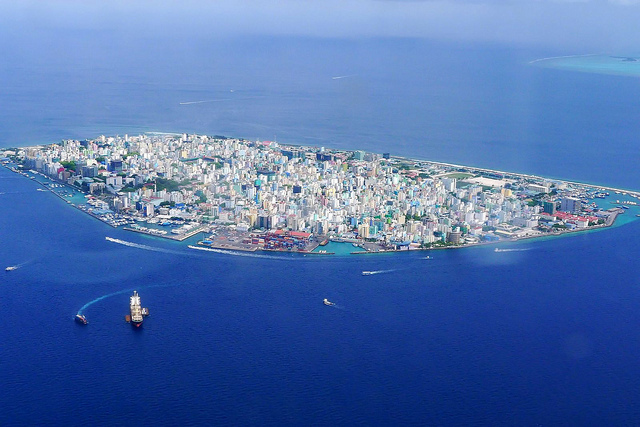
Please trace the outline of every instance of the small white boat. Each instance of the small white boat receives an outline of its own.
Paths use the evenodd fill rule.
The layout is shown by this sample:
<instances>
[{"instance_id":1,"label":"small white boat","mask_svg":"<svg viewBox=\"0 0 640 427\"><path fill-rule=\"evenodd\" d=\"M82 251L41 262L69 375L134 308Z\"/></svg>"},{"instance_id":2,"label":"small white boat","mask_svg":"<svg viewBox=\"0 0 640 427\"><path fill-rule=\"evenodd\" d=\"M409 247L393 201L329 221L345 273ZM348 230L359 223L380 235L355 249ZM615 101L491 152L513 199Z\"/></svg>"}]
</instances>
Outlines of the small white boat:
<instances>
[{"instance_id":1,"label":"small white boat","mask_svg":"<svg viewBox=\"0 0 640 427\"><path fill-rule=\"evenodd\" d=\"M19 267L17 266L9 266L7 267L6 267L5 271L12 271L17 269Z\"/></svg>"},{"instance_id":2,"label":"small white boat","mask_svg":"<svg viewBox=\"0 0 640 427\"><path fill-rule=\"evenodd\" d=\"M335 303L331 302L327 299L326 298L323 300L323 304L329 306L335 306Z\"/></svg>"},{"instance_id":3,"label":"small white boat","mask_svg":"<svg viewBox=\"0 0 640 427\"><path fill-rule=\"evenodd\" d=\"M365 276L369 275L373 275L375 273L372 271L362 271L362 275Z\"/></svg>"}]
</instances>

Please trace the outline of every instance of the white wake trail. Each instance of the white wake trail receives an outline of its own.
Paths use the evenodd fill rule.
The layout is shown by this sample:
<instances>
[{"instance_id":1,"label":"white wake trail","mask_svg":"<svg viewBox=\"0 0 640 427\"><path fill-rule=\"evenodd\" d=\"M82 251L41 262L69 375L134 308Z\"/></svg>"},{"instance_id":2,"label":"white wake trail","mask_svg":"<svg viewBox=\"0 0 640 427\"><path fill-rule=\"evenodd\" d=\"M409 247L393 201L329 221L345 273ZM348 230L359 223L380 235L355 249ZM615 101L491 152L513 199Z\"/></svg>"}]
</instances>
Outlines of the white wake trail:
<instances>
[{"instance_id":1,"label":"white wake trail","mask_svg":"<svg viewBox=\"0 0 640 427\"><path fill-rule=\"evenodd\" d=\"M106 236L105 240L122 245L135 248L157 252L165 253L170 254L185 255L184 252L169 250L170 249L159 248L142 244L135 243L113 238Z\"/></svg>"},{"instance_id":2,"label":"white wake trail","mask_svg":"<svg viewBox=\"0 0 640 427\"><path fill-rule=\"evenodd\" d=\"M541 58L530 61L529 64L550 60L559 59L574 58L581 57L585 57L601 55L602 54L596 53L592 53L590 54L585 54L569 55L550 57Z\"/></svg>"},{"instance_id":3,"label":"white wake trail","mask_svg":"<svg viewBox=\"0 0 640 427\"><path fill-rule=\"evenodd\" d=\"M368 271L364 271L363 270L362 275L372 275L379 274L390 273L398 270L396 269L390 269L386 270L382 270Z\"/></svg>"},{"instance_id":4,"label":"white wake trail","mask_svg":"<svg viewBox=\"0 0 640 427\"><path fill-rule=\"evenodd\" d=\"M293 258L287 258L276 256L264 255L246 252L238 251L234 251L204 247L189 245L188 248L203 251L213 252L227 255L247 257L256 258L261 258L275 260L288 260Z\"/></svg>"}]
</instances>

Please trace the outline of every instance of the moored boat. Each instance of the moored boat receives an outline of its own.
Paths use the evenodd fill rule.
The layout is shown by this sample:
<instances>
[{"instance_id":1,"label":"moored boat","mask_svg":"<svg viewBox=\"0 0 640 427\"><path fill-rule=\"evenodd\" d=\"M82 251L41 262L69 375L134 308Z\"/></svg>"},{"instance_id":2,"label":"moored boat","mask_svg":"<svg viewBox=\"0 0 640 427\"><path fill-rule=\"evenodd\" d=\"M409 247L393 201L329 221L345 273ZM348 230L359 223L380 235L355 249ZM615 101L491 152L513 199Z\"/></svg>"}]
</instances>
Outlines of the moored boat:
<instances>
[{"instance_id":1,"label":"moored boat","mask_svg":"<svg viewBox=\"0 0 640 427\"><path fill-rule=\"evenodd\" d=\"M138 327L142 325L143 321L143 317L140 297L135 290L130 298L130 320L133 326Z\"/></svg>"},{"instance_id":2,"label":"moored boat","mask_svg":"<svg viewBox=\"0 0 640 427\"><path fill-rule=\"evenodd\" d=\"M125 316L125 320L131 323L134 327L138 328L142 325L144 317L149 315L149 311L148 308L143 308L141 305L141 300L139 294L135 290L130 298L130 314Z\"/></svg>"}]
</instances>

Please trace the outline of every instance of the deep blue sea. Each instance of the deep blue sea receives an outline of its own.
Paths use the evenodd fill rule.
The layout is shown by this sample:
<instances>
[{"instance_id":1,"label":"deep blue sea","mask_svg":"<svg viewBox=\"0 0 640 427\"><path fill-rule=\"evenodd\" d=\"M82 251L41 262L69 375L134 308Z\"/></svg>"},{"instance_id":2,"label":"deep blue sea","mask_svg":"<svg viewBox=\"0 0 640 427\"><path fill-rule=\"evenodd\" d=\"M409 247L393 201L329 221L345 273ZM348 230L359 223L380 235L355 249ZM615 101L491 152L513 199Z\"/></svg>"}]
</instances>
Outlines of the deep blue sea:
<instances>
[{"instance_id":1,"label":"deep blue sea","mask_svg":"<svg viewBox=\"0 0 640 427\"><path fill-rule=\"evenodd\" d=\"M640 378L637 367L640 350L640 282L636 271L640 250L638 208L629 209L615 227L600 231L503 245L497 254L491 246L454 250L361 256L308 257L231 255L190 250L187 245L115 230L73 208L27 179L0 167L0 266L19 265L18 270L0 273L0 425L118 425L136 423L164 425L597 425L634 425L640 417ZM0 147L147 131L196 132L376 151L638 189L639 79L530 66L528 61L564 52L526 51L496 46L444 45L414 40L377 40L359 41L264 39L130 46L98 35L92 42L70 35L64 46L51 42L25 50L3 45L4 60L0 65ZM151 314L138 332L124 322L129 293L136 289ZM82 306L90 324L82 328L72 318ZM362 270L386 270L378 275L362 276ZM335 302L335 308L322 305L323 297ZM107 241L105 236L127 242L129 246Z\"/></svg>"}]
</instances>

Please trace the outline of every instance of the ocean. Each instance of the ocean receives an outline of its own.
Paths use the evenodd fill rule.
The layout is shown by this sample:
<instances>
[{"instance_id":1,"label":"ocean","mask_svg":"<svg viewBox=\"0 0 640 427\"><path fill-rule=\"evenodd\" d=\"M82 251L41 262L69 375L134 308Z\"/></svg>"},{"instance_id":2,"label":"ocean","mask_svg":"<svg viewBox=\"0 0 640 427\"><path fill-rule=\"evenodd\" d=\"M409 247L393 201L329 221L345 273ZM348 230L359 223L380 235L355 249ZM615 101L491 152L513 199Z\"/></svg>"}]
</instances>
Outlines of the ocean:
<instances>
[{"instance_id":1,"label":"ocean","mask_svg":"<svg viewBox=\"0 0 640 427\"><path fill-rule=\"evenodd\" d=\"M3 274L0 284L0 425L110 425L136 422L164 425L343 425L364 424L499 425L634 424L640 415L640 380L635 371L640 350L640 283L635 272L640 249L640 209L632 206L614 228L502 245L499 253L489 246L443 251L315 257L214 253L191 250L186 245L114 229L73 208L27 179L0 167L0 261L20 268ZM561 178L639 190L638 163L637 77L577 72L528 64L534 59L565 54L485 45L444 45L408 39L380 40L250 39L143 47L69 37L64 52L48 44L27 52L5 47L8 60L0 68L0 147L148 131L207 133L349 149L359 149ZM129 295L135 288L151 314L138 332L124 322ZM90 324L84 328L72 318L81 307ZM324 297L336 303L335 308L322 305ZM364 270L381 273L362 276Z\"/></svg>"}]
</instances>

